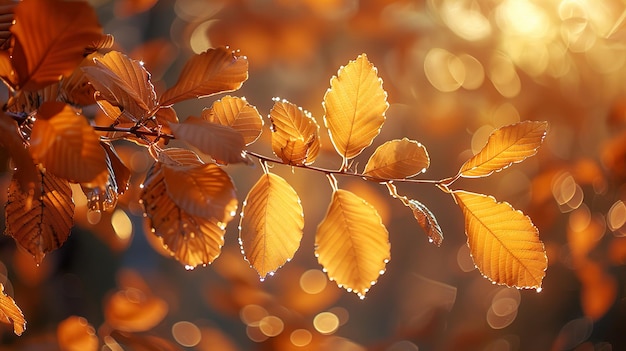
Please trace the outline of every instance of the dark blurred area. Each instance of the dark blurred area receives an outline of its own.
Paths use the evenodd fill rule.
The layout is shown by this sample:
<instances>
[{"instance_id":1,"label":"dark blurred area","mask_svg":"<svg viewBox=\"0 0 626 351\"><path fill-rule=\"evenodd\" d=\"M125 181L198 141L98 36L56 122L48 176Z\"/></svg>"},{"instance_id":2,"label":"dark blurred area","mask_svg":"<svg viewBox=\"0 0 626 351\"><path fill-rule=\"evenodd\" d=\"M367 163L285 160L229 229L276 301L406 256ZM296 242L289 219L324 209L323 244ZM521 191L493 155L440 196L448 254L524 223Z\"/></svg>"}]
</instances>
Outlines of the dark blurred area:
<instances>
[{"instance_id":1,"label":"dark blurred area","mask_svg":"<svg viewBox=\"0 0 626 351\"><path fill-rule=\"evenodd\" d=\"M441 247L431 245L408 208L388 195L386 187L350 177L339 177L339 187L353 191L377 208L390 234L392 261L364 300L326 280L313 254L315 228L324 216L332 193L325 177L317 172L278 166L271 170L284 177L299 193L305 213L304 239L293 260L263 282L240 254L236 222L228 226L223 254L210 266L188 271L173 258L165 257L145 226L138 198L139 186L152 161L145 150L131 143L116 145L120 156L133 172L132 186L112 213L90 213L77 197L76 224L68 241L37 268L29 255L16 248L11 237L3 236L0 248L0 277L27 317L27 331L17 338L9 327L2 325L0 350L58 350L57 324L73 315L84 317L99 335L107 335L103 321L118 312L115 297L121 291L141 291L145 304L137 313L137 325L150 326L150 319L166 314L157 324L113 339L100 337L101 350L280 350L395 351L464 350L489 351L544 350L613 351L626 349L626 48L626 3L616 0L178 0L92 0L105 32L114 35L118 49L144 62L158 91L173 85L189 56L225 44L245 55L250 62L249 79L234 95L243 96L266 117L276 97L284 98L310 111L323 127L322 97L340 66L364 52L377 67L390 104L385 124L373 145L354 161L361 170L374 148L388 140L408 137L426 145L432 164L421 178L437 180L455 175L463 162L481 149L490 133L498 127L524 120L547 120L551 129L537 155L489 178L460 180L454 187L492 195L531 216L546 246L549 264L541 293L493 285L474 268L466 243L462 214L451 197L430 184L397 184L400 192L425 204L436 216L446 237ZM241 202L263 171L258 167L228 166ZM342 164L322 126L322 150L315 165L336 169ZM220 96L175 105L179 117L196 116ZM252 150L271 156L268 128ZM7 186L11 175L3 174L0 184Z\"/></svg>"}]
</instances>

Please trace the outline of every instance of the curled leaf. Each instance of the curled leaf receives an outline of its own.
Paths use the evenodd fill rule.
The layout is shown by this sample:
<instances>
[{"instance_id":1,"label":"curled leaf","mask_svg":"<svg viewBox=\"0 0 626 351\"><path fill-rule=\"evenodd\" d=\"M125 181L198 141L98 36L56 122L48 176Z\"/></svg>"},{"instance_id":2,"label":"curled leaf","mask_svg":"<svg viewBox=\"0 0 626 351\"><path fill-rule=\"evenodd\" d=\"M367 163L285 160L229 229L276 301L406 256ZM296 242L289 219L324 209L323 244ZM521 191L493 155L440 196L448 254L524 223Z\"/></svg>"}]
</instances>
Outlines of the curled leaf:
<instances>
[{"instance_id":1,"label":"curled leaf","mask_svg":"<svg viewBox=\"0 0 626 351\"><path fill-rule=\"evenodd\" d=\"M303 210L297 193L284 179L277 175L265 172L248 193L242 209L239 235L240 243L246 259L257 271L261 278L265 278L267 274L271 274L291 259L299 247L303 235L304 219Z\"/></svg>"},{"instance_id":2,"label":"curled leaf","mask_svg":"<svg viewBox=\"0 0 626 351\"><path fill-rule=\"evenodd\" d=\"M332 142L337 152L344 158L344 167L348 160L357 156L368 146L372 143L373 139L378 135L385 120L385 113L388 108L387 95L382 85L382 81L377 75L377 70L369 61L366 55L362 54L339 70L338 75L331 78L330 87L324 96L325 124L329 131Z\"/></svg>"},{"instance_id":3,"label":"curled leaf","mask_svg":"<svg viewBox=\"0 0 626 351\"><path fill-rule=\"evenodd\" d=\"M212 104L211 108L203 110L201 117L207 121L231 127L241 133L247 146L258 139L262 131L264 122L257 109L243 98L226 96Z\"/></svg>"},{"instance_id":4,"label":"curled leaf","mask_svg":"<svg viewBox=\"0 0 626 351\"><path fill-rule=\"evenodd\" d=\"M318 155L320 148L319 127L316 121L308 112L285 100L275 99L274 105L270 112L270 117L272 125L272 146L273 152L285 162L292 165L312 164Z\"/></svg>"},{"instance_id":5,"label":"curled leaf","mask_svg":"<svg viewBox=\"0 0 626 351\"><path fill-rule=\"evenodd\" d=\"M412 199L408 201L408 206L413 212L414 217L425 232L428 237L429 242L433 243L437 246L441 245L443 241L443 232L434 215L427 207L417 200Z\"/></svg>"},{"instance_id":6,"label":"curled leaf","mask_svg":"<svg viewBox=\"0 0 626 351\"><path fill-rule=\"evenodd\" d=\"M386 264L390 258L390 245L387 231L374 207L353 193L346 190L339 189L334 192L325 217L318 226L315 238L315 253L318 258L318 262L323 266L331 280L335 280L338 285L363 297L376 282L380 274L384 273Z\"/></svg>"},{"instance_id":7,"label":"curled leaf","mask_svg":"<svg viewBox=\"0 0 626 351\"><path fill-rule=\"evenodd\" d=\"M480 152L464 163L459 172L462 177L484 177L507 168L514 163L518 163L536 154L537 150L543 141L547 132L548 122L527 121L526 121L502 127L494 131L488 139L487 143Z\"/></svg>"},{"instance_id":8,"label":"curled leaf","mask_svg":"<svg viewBox=\"0 0 626 351\"><path fill-rule=\"evenodd\" d=\"M0 282L0 322L8 324L13 324L14 333L19 336L25 331L26 327L26 321L23 314L21 310L17 305L13 298L5 294L4 289L4 285Z\"/></svg>"},{"instance_id":9,"label":"curled leaf","mask_svg":"<svg viewBox=\"0 0 626 351\"><path fill-rule=\"evenodd\" d=\"M430 163L430 159L425 147L419 142L404 138L389 141L378 147L368 161L365 167L364 174L375 178L384 179L402 179L412 177L418 174L425 172Z\"/></svg>"},{"instance_id":10,"label":"curled leaf","mask_svg":"<svg viewBox=\"0 0 626 351\"><path fill-rule=\"evenodd\" d=\"M463 212L465 219L465 229L468 239L468 245L475 264L484 276L496 283L519 288L540 289L547 265L547 259L544 246L539 237L538 230L527 216L511 207L508 203L498 203L493 197L464 191L453 191L453 195L457 203Z\"/></svg>"}]
</instances>

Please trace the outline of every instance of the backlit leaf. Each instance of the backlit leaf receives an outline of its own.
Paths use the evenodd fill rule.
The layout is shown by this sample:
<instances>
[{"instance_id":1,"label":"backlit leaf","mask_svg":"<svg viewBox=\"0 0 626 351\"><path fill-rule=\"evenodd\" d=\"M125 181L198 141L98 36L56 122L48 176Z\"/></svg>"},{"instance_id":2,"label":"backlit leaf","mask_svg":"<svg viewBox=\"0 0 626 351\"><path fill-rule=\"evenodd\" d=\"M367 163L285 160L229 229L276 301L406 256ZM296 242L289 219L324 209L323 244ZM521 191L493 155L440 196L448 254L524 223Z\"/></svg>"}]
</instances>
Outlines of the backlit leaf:
<instances>
[{"instance_id":1,"label":"backlit leaf","mask_svg":"<svg viewBox=\"0 0 626 351\"><path fill-rule=\"evenodd\" d=\"M468 244L474 262L483 275L495 283L521 288L527 288L540 289L547 265L547 258L543 243L540 240L538 230L527 216L511 207L508 203L498 203L493 197L462 191L454 191L453 195L457 203L463 212L465 219L465 229L468 239Z\"/></svg>"},{"instance_id":2,"label":"backlit leaf","mask_svg":"<svg viewBox=\"0 0 626 351\"><path fill-rule=\"evenodd\" d=\"M425 147L419 142L405 138L388 141L377 148L366 164L364 174L373 177L381 179L402 179L412 177L418 174L425 172L430 163L430 159Z\"/></svg>"},{"instance_id":3,"label":"backlit leaf","mask_svg":"<svg viewBox=\"0 0 626 351\"><path fill-rule=\"evenodd\" d=\"M101 145L105 151L106 161L106 170L96 178L96 182L82 183L81 187L87 198L87 207L91 210L102 211L106 211L110 209L115 208L119 195L123 194L127 188L130 178L130 171L122 162L110 143L101 142ZM102 177L105 179L98 179Z\"/></svg>"},{"instance_id":4,"label":"backlit leaf","mask_svg":"<svg viewBox=\"0 0 626 351\"><path fill-rule=\"evenodd\" d=\"M548 122L527 121L526 121L502 127L494 131L490 136L486 144L481 151L468 160L460 169L459 174L464 177L484 177L507 168L512 164L521 162L527 158L535 155L547 132Z\"/></svg>"},{"instance_id":5,"label":"backlit leaf","mask_svg":"<svg viewBox=\"0 0 626 351\"><path fill-rule=\"evenodd\" d=\"M39 173L33 161L20 136L19 128L15 120L4 114L0 114L0 145L4 147L8 152L16 169L13 177L18 183L22 193L29 194L33 198L39 197L41 189L35 185L39 183Z\"/></svg>"},{"instance_id":6,"label":"backlit leaf","mask_svg":"<svg viewBox=\"0 0 626 351\"><path fill-rule=\"evenodd\" d=\"M428 236L429 242L433 243L437 246L441 245L443 241L443 234L442 230L437 221L434 215L427 207L417 200L412 199L408 201L408 206L413 212L415 218L426 234Z\"/></svg>"},{"instance_id":7,"label":"backlit leaf","mask_svg":"<svg viewBox=\"0 0 626 351\"><path fill-rule=\"evenodd\" d=\"M267 173L262 175L247 195L241 215L239 240L246 259L256 270L262 279L268 274L272 275L275 271L291 259L299 247L303 235L304 219L303 210L297 193L284 179L277 175L271 173Z\"/></svg>"},{"instance_id":8,"label":"backlit leaf","mask_svg":"<svg viewBox=\"0 0 626 351\"><path fill-rule=\"evenodd\" d=\"M14 22L14 10L17 3L9 2L4 3L0 4L0 50L6 50L10 45L10 39L12 36L10 29Z\"/></svg>"},{"instance_id":9,"label":"backlit leaf","mask_svg":"<svg viewBox=\"0 0 626 351\"><path fill-rule=\"evenodd\" d=\"M151 115L158 104L154 87L150 79L150 73L145 69L140 61L134 60L117 51L112 51L101 57L93 57L95 65L82 66L82 69L92 85L98 92L101 98L107 101L114 106L120 108L120 112L130 121L140 121ZM118 115L107 115L116 120Z\"/></svg>"},{"instance_id":10,"label":"backlit leaf","mask_svg":"<svg viewBox=\"0 0 626 351\"><path fill-rule=\"evenodd\" d=\"M72 192L68 182L51 174L40 172L37 187L42 189L40 197L34 199L23 193L14 177L9 187L7 203L5 209L6 233L12 236L17 243L33 255L37 263L41 263L45 254L60 247L66 241L70 234L70 230L73 224L74 204L72 200Z\"/></svg>"},{"instance_id":11,"label":"backlit leaf","mask_svg":"<svg viewBox=\"0 0 626 351\"><path fill-rule=\"evenodd\" d=\"M166 165L175 166L185 166L202 165L203 163L199 157L196 153L190 150L181 148L168 148L161 151L158 156L158 161Z\"/></svg>"},{"instance_id":12,"label":"backlit leaf","mask_svg":"<svg viewBox=\"0 0 626 351\"><path fill-rule=\"evenodd\" d=\"M186 142L195 147L202 152L209 155L218 162L228 164L242 162L247 162L247 159L242 155L245 143L242 135L231 127L221 125L209 122L194 116L190 116L183 122L179 124L175 123L170 123L170 127L175 137Z\"/></svg>"},{"instance_id":13,"label":"backlit leaf","mask_svg":"<svg viewBox=\"0 0 626 351\"><path fill-rule=\"evenodd\" d=\"M106 170L106 155L100 144L99 138L84 116L76 113L72 107L60 102L50 102L43 105L39 110L32 131L30 143L30 151L33 158L44 164L46 170L60 177L73 181L82 183L92 181L100 174Z\"/></svg>"},{"instance_id":14,"label":"backlit leaf","mask_svg":"<svg viewBox=\"0 0 626 351\"><path fill-rule=\"evenodd\" d=\"M167 314L169 308L166 302L160 298L149 293L135 288L128 288L126 289L117 291L108 298L105 304L104 315L107 324L117 330L131 332L141 332L151 329L161 322Z\"/></svg>"},{"instance_id":15,"label":"backlit leaf","mask_svg":"<svg viewBox=\"0 0 626 351\"><path fill-rule=\"evenodd\" d=\"M345 166L348 160L355 157L371 144L374 138L378 135L385 120L385 113L388 107L387 94L383 88L382 81L377 75L377 70L369 61L366 55L362 53L358 58L339 70L337 75L331 79L330 88L324 96L325 124L329 131L333 145L339 154L343 157Z\"/></svg>"},{"instance_id":16,"label":"backlit leaf","mask_svg":"<svg viewBox=\"0 0 626 351\"><path fill-rule=\"evenodd\" d=\"M199 265L211 264L219 255L224 242L224 230L226 223L214 218L208 218L191 215L179 207L169 195L163 173L164 164L158 162L153 166L144 183L141 197L145 210L155 234L161 238L164 247L179 261L188 268L193 268ZM168 154L162 152L159 158L169 158L168 162L172 162L173 158L177 158L177 162L191 164L195 162L192 158L182 152ZM224 218L228 221L232 218Z\"/></svg>"},{"instance_id":17,"label":"backlit leaf","mask_svg":"<svg viewBox=\"0 0 626 351\"><path fill-rule=\"evenodd\" d=\"M293 165L313 164L319 152L320 148L319 127L316 121L308 112L285 100L275 99L274 105L270 112L270 118L272 125L272 148L274 153L286 163Z\"/></svg>"},{"instance_id":18,"label":"backlit leaf","mask_svg":"<svg viewBox=\"0 0 626 351\"><path fill-rule=\"evenodd\" d=\"M165 165L162 170L167 191L169 196L179 207L190 215L216 219L220 222L224 222L233 217L237 207L237 200L234 185L229 175L220 167L213 163L196 166L179 166L175 167Z\"/></svg>"},{"instance_id":19,"label":"backlit leaf","mask_svg":"<svg viewBox=\"0 0 626 351\"><path fill-rule=\"evenodd\" d=\"M79 1L43 0L26 0L19 3L15 9L15 24L10 28L16 39L12 60L19 80L18 87L27 90L37 90L51 83L57 82L61 77L69 75L83 58L84 50L93 42L99 40L102 34L98 19L92 7L86 2Z\"/></svg>"},{"instance_id":20,"label":"backlit leaf","mask_svg":"<svg viewBox=\"0 0 626 351\"><path fill-rule=\"evenodd\" d=\"M335 280L338 285L363 297L377 280L380 274L384 273L385 267L390 258L390 245L387 231L375 209L364 200L349 191L339 189L334 192L325 217L318 227L315 238L315 253L318 258L318 262L323 266L331 280Z\"/></svg>"},{"instance_id":21,"label":"backlit leaf","mask_svg":"<svg viewBox=\"0 0 626 351\"><path fill-rule=\"evenodd\" d=\"M247 146L256 141L261 134L264 122L257 109L242 98L229 96L225 97L213 103L210 109L203 109L201 117L210 122L232 127L234 129L241 133Z\"/></svg>"},{"instance_id":22,"label":"backlit leaf","mask_svg":"<svg viewBox=\"0 0 626 351\"><path fill-rule=\"evenodd\" d=\"M85 318L73 315L67 318L58 324L56 333L59 347L61 351L95 351L99 349L99 342L94 329Z\"/></svg>"},{"instance_id":23,"label":"backlit leaf","mask_svg":"<svg viewBox=\"0 0 626 351\"><path fill-rule=\"evenodd\" d=\"M200 54L193 56L185 65L176 84L163 93L160 100L161 106L168 106L184 100L209 96L217 93L238 90L248 77L248 62L246 56L236 56L236 53L224 47L212 48Z\"/></svg>"},{"instance_id":24,"label":"backlit leaf","mask_svg":"<svg viewBox=\"0 0 626 351\"><path fill-rule=\"evenodd\" d=\"M14 333L19 336L25 331L26 327L26 321L22 312L15 302L13 298L5 294L4 289L4 285L0 282L0 322L8 324L13 324Z\"/></svg>"}]
</instances>

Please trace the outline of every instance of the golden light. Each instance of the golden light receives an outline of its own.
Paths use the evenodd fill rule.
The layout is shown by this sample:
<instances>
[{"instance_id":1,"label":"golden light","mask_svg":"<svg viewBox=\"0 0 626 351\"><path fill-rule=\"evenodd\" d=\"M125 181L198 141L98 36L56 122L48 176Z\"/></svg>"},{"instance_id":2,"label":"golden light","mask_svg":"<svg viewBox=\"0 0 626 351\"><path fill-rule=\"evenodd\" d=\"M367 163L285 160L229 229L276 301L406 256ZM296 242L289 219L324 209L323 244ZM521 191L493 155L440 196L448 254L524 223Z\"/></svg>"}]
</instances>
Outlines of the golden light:
<instances>
[{"instance_id":1,"label":"golden light","mask_svg":"<svg viewBox=\"0 0 626 351\"><path fill-rule=\"evenodd\" d=\"M443 2L438 10L445 24L458 36L469 41L476 41L484 39L491 35L492 31L491 25L489 19L482 14L478 2L474 1L452 1L448 0ZM431 0L431 6L435 2Z\"/></svg>"},{"instance_id":2,"label":"golden light","mask_svg":"<svg viewBox=\"0 0 626 351\"><path fill-rule=\"evenodd\" d=\"M295 329L290 335L290 340L293 345L299 347L304 347L310 344L312 340L312 336L313 337L311 332L305 329Z\"/></svg>"},{"instance_id":3,"label":"golden light","mask_svg":"<svg viewBox=\"0 0 626 351\"><path fill-rule=\"evenodd\" d=\"M250 304L243 307L240 311L240 318L242 322L249 326L258 326L259 322L265 317L269 315L267 310L261 306L254 304Z\"/></svg>"},{"instance_id":4,"label":"golden light","mask_svg":"<svg viewBox=\"0 0 626 351\"><path fill-rule=\"evenodd\" d=\"M171 331L172 335L176 342L185 347L193 347L199 344L201 340L201 332L199 328L194 324L190 322L186 321L179 321L172 326Z\"/></svg>"},{"instance_id":5,"label":"golden light","mask_svg":"<svg viewBox=\"0 0 626 351\"><path fill-rule=\"evenodd\" d=\"M457 263L462 272L469 272L477 268L475 265L470 254L470 249L466 244L462 244L457 251Z\"/></svg>"},{"instance_id":6,"label":"golden light","mask_svg":"<svg viewBox=\"0 0 626 351\"><path fill-rule=\"evenodd\" d=\"M111 218L111 223L114 230L117 236L121 239L126 239L130 238L133 232L133 226L131 221L127 214L122 209L116 209L113 214Z\"/></svg>"},{"instance_id":7,"label":"golden light","mask_svg":"<svg viewBox=\"0 0 626 351\"><path fill-rule=\"evenodd\" d=\"M623 227L626 222L626 206L622 200L617 200L611 207L608 212L607 217L607 222L608 226L612 231L616 231Z\"/></svg>"},{"instance_id":8,"label":"golden light","mask_svg":"<svg viewBox=\"0 0 626 351\"><path fill-rule=\"evenodd\" d=\"M440 48L432 48L426 55L424 62L424 72L427 78L433 87L442 92L453 92L461 87L465 74L465 69L461 60L456 56L444 49Z\"/></svg>"},{"instance_id":9,"label":"golden light","mask_svg":"<svg viewBox=\"0 0 626 351\"><path fill-rule=\"evenodd\" d=\"M317 294L321 292L326 288L327 284L327 280L326 276L322 271L315 269L311 269L306 271L301 275L299 283L302 290L309 294Z\"/></svg>"},{"instance_id":10,"label":"golden light","mask_svg":"<svg viewBox=\"0 0 626 351\"><path fill-rule=\"evenodd\" d=\"M102 217L102 213L100 211L88 210L87 213L87 219L88 223L94 225L99 223Z\"/></svg>"},{"instance_id":11,"label":"golden light","mask_svg":"<svg viewBox=\"0 0 626 351\"><path fill-rule=\"evenodd\" d=\"M284 329L284 323L281 319L276 316L269 315L263 318L259 321L259 328L261 332L265 335L269 337L274 337L280 334Z\"/></svg>"},{"instance_id":12,"label":"golden light","mask_svg":"<svg viewBox=\"0 0 626 351\"><path fill-rule=\"evenodd\" d=\"M339 318L334 314L330 312L322 312L314 317L313 323L316 330L320 333L326 335L332 334L338 329L339 325Z\"/></svg>"},{"instance_id":13,"label":"golden light","mask_svg":"<svg viewBox=\"0 0 626 351\"><path fill-rule=\"evenodd\" d=\"M514 321L517 316L519 304L521 300L521 295L517 289L505 289L507 288L501 290L493 297L491 305L487 313L486 318L489 325L493 329L502 329L510 325Z\"/></svg>"}]
</instances>

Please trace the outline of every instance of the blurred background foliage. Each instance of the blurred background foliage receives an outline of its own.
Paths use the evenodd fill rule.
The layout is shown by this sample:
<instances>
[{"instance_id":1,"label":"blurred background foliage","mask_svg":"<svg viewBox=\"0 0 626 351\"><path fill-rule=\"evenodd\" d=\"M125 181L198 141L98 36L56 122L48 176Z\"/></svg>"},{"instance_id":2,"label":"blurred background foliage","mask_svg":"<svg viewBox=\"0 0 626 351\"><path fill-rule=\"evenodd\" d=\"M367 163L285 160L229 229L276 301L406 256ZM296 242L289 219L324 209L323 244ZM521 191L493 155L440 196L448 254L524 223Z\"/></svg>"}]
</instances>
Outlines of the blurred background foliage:
<instances>
[{"instance_id":1,"label":"blurred background foliage","mask_svg":"<svg viewBox=\"0 0 626 351\"><path fill-rule=\"evenodd\" d=\"M229 225L223 254L209 267L188 271L172 258L164 257L144 225L138 197L139 185L152 160L143 149L128 143L116 148L134 174L131 190L121 197L118 209L111 213L89 213L78 198L76 224L70 239L36 268L30 256L16 249L11 237L2 238L0 276L28 319L27 332L19 338L2 326L0 350L58 350L57 325L72 315L84 317L94 327L104 350L121 350L117 341L124 340L128 350L377 350L384 351L449 350L511 351L518 350L621 350L626 348L626 186L626 2L611 0L91 0L106 33L114 34L117 48L144 62L158 90L173 84L189 55L225 44L249 57L251 78L233 95L244 96L266 116L276 95L304 107L323 125L322 98L336 69L364 51L378 68L391 104L381 135L356 161L361 169L374 147L390 139L406 137L420 141L430 152L431 167L423 177L438 179L454 175L461 163L483 146L491 130L521 120L548 120L551 129L538 155L486 180L463 180L463 189L492 194L528 214L537 226L548 253L549 266L541 293L494 286L474 269L464 235L462 215L449 196L428 185L397 184L401 192L426 204L437 217L446 237L440 249L429 243L408 209L387 195L385 188L358 180L340 178L340 186L358 194L376 206L390 232L392 258L385 273L363 301L327 281L313 255L313 234L329 203L331 191L323 175L299 169L274 168L298 190L306 214L303 244L293 260L263 283L240 255L235 224ZM240 202L261 173L260 167L231 166L228 170L238 188ZM341 163L324 132L318 165L338 168ZM179 117L197 115L215 99L209 98L176 105ZM265 132L255 150L270 155L269 132ZM0 181L6 188L11 175L4 173ZM116 328L116 338L103 337Z\"/></svg>"}]
</instances>

